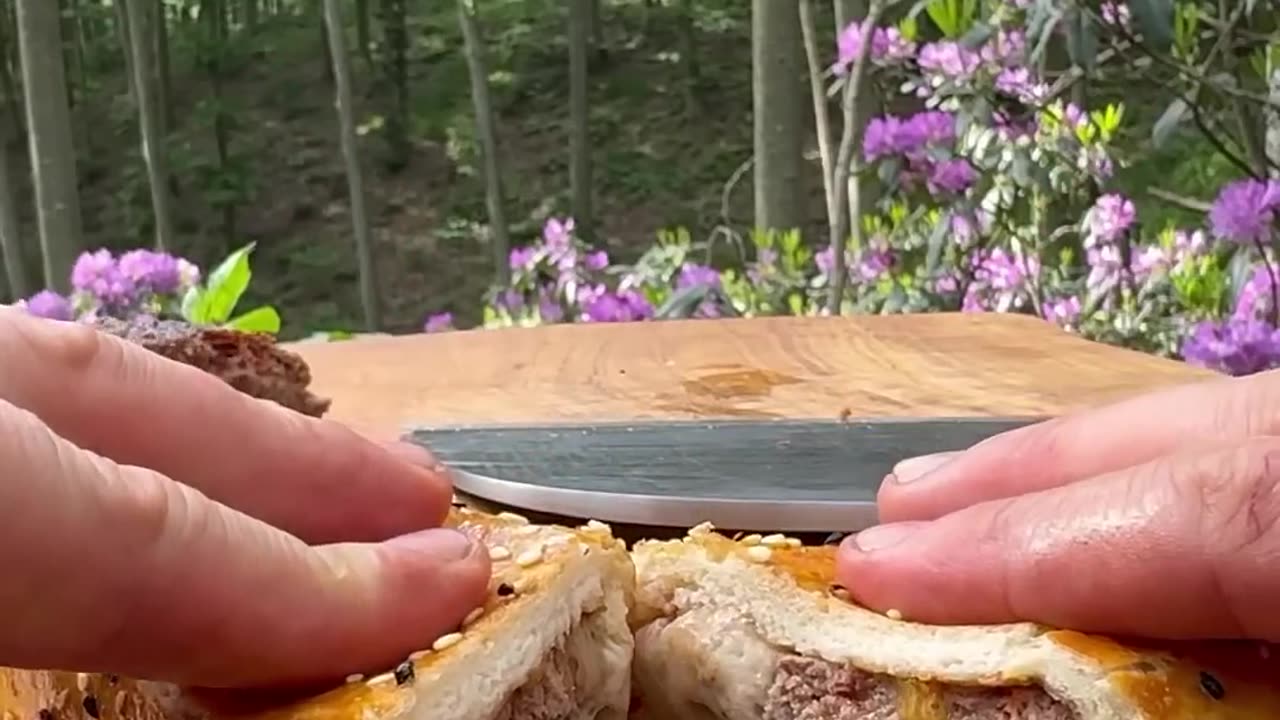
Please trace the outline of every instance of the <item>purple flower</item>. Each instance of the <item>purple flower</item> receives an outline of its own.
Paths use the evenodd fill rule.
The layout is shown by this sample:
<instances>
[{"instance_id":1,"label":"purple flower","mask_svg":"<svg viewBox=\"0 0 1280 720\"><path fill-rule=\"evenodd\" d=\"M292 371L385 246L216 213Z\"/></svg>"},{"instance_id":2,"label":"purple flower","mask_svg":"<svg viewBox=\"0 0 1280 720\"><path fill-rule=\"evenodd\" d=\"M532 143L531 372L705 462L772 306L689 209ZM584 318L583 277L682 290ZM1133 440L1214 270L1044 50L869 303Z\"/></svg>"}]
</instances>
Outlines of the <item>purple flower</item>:
<instances>
[{"instance_id":1,"label":"purple flower","mask_svg":"<svg viewBox=\"0 0 1280 720\"><path fill-rule=\"evenodd\" d=\"M536 261L537 252L535 248L525 247L518 247L511 250L509 254L509 267L513 270L527 270L532 269Z\"/></svg>"},{"instance_id":2,"label":"purple flower","mask_svg":"<svg viewBox=\"0 0 1280 720\"><path fill-rule=\"evenodd\" d=\"M721 285L720 275L715 269L702 265L691 263L684 263L676 280L676 289L683 289L701 286L718 289Z\"/></svg>"},{"instance_id":3,"label":"purple flower","mask_svg":"<svg viewBox=\"0 0 1280 720\"><path fill-rule=\"evenodd\" d=\"M1103 0L1100 7L1101 13L1104 23L1115 26L1116 25L1127 27L1130 21L1130 10L1127 4L1123 2L1115 2L1111 0Z\"/></svg>"},{"instance_id":4,"label":"purple flower","mask_svg":"<svg viewBox=\"0 0 1280 720\"><path fill-rule=\"evenodd\" d=\"M1046 300L1043 306L1044 315L1047 320L1065 328L1071 328L1077 323L1082 309L1082 304L1079 296L1068 296Z\"/></svg>"},{"instance_id":5,"label":"purple flower","mask_svg":"<svg viewBox=\"0 0 1280 720\"><path fill-rule=\"evenodd\" d=\"M916 114L905 120L892 115L874 118L868 122L864 136L863 145L864 157L870 162L882 157L901 154L915 156L928 146L945 146L954 142L956 135L955 115L940 111L927 111Z\"/></svg>"},{"instance_id":6,"label":"purple flower","mask_svg":"<svg viewBox=\"0 0 1280 720\"><path fill-rule=\"evenodd\" d=\"M864 282L873 282L881 278L893 267L895 258L891 250L882 246L871 246L863 250L859 255L858 260L852 267L852 276Z\"/></svg>"},{"instance_id":7,"label":"purple flower","mask_svg":"<svg viewBox=\"0 0 1280 720\"><path fill-rule=\"evenodd\" d=\"M35 316L53 320L70 321L74 319L74 312L70 301L65 297L55 292L48 290L42 290L24 301L23 305L28 313Z\"/></svg>"},{"instance_id":8,"label":"purple flower","mask_svg":"<svg viewBox=\"0 0 1280 720\"><path fill-rule=\"evenodd\" d=\"M1209 222L1215 237L1242 243L1251 243L1265 240L1275 219L1275 209L1280 203L1280 181L1273 180L1265 182L1252 179L1233 181L1221 189L1209 212Z\"/></svg>"},{"instance_id":9,"label":"purple flower","mask_svg":"<svg viewBox=\"0 0 1280 720\"><path fill-rule=\"evenodd\" d=\"M995 87L1002 92L1013 96L1030 105L1039 105L1046 99L1049 89L1047 85L1036 80L1029 69L1022 67L1005 68L998 73L995 79Z\"/></svg>"},{"instance_id":10,"label":"purple flower","mask_svg":"<svg viewBox=\"0 0 1280 720\"><path fill-rule=\"evenodd\" d=\"M1030 279L1038 276L1040 269L1039 259L1035 255L1019 256L997 247L985 253L975 256L973 260L974 266L973 280L966 295L963 309L973 310L993 309L999 312L1005 312L1023 305L1027 299L1027 290Z\"/></svg>"},{"instance_id":11,"label":"purple flower","mask_svg":"<svg viewBox=\"0 0 1280 720\"><path fill-rule=\"evenodd\" d=\"M1271 274L1266 265L1260 264L1254 267L1249 278L1239 290L1235 302L1233 317L1243 320L1261 320L1270 316L1272 310L1273 298Z\"/></svg>"},{"instance_id":12,"label":"purple flower","mask_svg":"<svg viewBox=\"0 0 1280 720\"><path fill-rule=\"evenodd\" d=\"M1089 238L1095 243L1112 243L1118 240L1126 233L1136 220L1136 211L1133 203L1122 195L1113 193L1100 196L1086 216ZM1086 241L1087 246L1093 244Z\"/></svg>"},{"instance_id":13,"label":"purple flower","mask_svg":"<svg viewBox=\"0 0 1280 720\"><path fill-rule=\"evenodd\" d=\"M424 325L424 332L429 333L443 332L453 329L453 315L449 312L441 312L429 316Z\"/></svg>"},{"instance_id":14,"label":"purple flower","mask_svg":"<svg viewBox=\"0 0 1280 720\"><path fill-rule=\"evenodd\" d=\"M177 258L169 254L143 249L126 252L119 258L118 267L120 273L139 289L162 295L177 292L182 283L181 270Z\"/></svg>"},{"instance_id":15,"label":"purple flower","mask_svg":"<svg viewBox=\"0 0 1280 720\"><path fill-rule=\"evenodd\" d=\"M75 289L90 295L103 305L115 307L126 306L133 300L135 289L133 282L122 273L116 260L108 250L101 249L93 252L85 252L80 255L73 267L71 277L72 284Z\"/></svg>"},{"instance_id":16,"label":"purple flower","mask_svg":"<svg viewBox=\"0 0 1280 720\"><path fill-rule=\"evenodd\" d=\"M938 75L950 80L966 80L981 66L982 59L978 53L954 41L941 41L927 44L920 49L917 61L920 68L928 74Z\"/></svg>"},{"instance_id":17,"label":"purple flower","mask_svg":"<svg viewBox=\"0 0 1280 720\"><path fill-rule=\"evenodd\" d=\"M1026 38L1024 32L1016 29L1008 30L1001 29L993 39L983 46L980 52L981 58L986 62L1002 66L1013 66L1021 63L1025 57L1026 49Z\"/></svg>"},{"instance_id":18,"label":"purple flower","mask_svg":"<svg viewBox=\"0 0 1280 720\"><path fill-rule=\"evenodd\" d=\"M1180 353L1188 363L1237 376L1247 375L1277 367L1280 363L1280 332L1264 321L1234 316L1222 322L1208 321L1198 324L1184 342Z\"/></svg>"},{"instance_id":19,"label":"purple flower","mask_svg":"<svg viewBox=\"0 0 1280 720\"><path fill-rule=\"evenodd\" d=\"M871 50L869 56L872 61L883 64L899 62L912 56L915 51L915 43L904 38L896 27L876 27L871 35ZM861 23L851 23L842 30L837 39L837 60L832 69L835 74L840 76L848 73L859 56L862 46L862 40L868 20Z\"/></svg>"},{"instance_id":20,"label":"purple flower","mask_svg":"<svg viewBox=\"0 0 1280 720\"><path fill-rule=\"evenodd\" d=\"M604 250L592 252L587 254L584 261L585 266L590 270L596 271L601 270L607 267L609 263L608 255Z\"/></svg>"},{"instance_id":21,"label":"purple flower","mask_svg":"<svg viewBox=\"0 0 1280 720\"><path fill-rule=\"evenodd\" d=\"M590 322L627 322L647 319L653 316L654 309L644 296L632 289L616 292L605 291L590 299L584 306L583 321Z\"/></svg>"},{"instance_id":22,"label":"purple flower","mask_svg":"<svg viewBox=\"0 0 1280 720\"><path fill-rule=\"evenodd\" d=\"M544 241L553 254L564 251L570 246L575 225L573 218L562 220L552 217L548 219L544 225L543 236Z\"/></svg>"},{"instance_id":23,"label":"purple flower","mask_svg":"<svg viewBox=\"0 0 1280 720\"><path fill-rule=\"evenodd\" d=\"M930 194L939 195L943 193L962 193L970 187L977 179L976 173L968 161L962 158L956 158L941 162L934 166L930 172L927 184Z\"/></svg>"}]
</instances>

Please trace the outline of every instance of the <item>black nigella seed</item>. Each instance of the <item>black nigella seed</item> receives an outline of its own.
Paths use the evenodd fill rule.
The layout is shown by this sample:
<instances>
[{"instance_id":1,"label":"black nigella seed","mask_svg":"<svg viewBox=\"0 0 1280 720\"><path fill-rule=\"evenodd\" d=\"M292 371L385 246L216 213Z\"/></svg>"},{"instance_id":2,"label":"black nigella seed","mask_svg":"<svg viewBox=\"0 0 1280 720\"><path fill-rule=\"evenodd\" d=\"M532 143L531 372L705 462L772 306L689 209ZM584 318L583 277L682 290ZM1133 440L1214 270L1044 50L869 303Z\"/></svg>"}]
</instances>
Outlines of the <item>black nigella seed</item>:
<instances>
[{"instance_id":1,"label":"black nigella seed","mask_svg":"<svg viewBox=\"0 0 1280 720\"><path fill-rule=\"evenodd\" d=\"M1199 676L1201 688L1214 700L1222 700L1225 696L1225 689L1219 680L1208 672L1201 671Z\"/></svg>"},{"instance_id":2,"label":"black nigella seed","mask_svg":"<svg viewBox=\"0 0 1280 720\"><path fill-rule=\"evenodd\" d=\"M404 685L414 679L415 675L413 661L407 660L396 667L393 674L397 685Z\"/></svg>"},{"instance_id":3,"label":"black nigella seed","mask_svg":"<svg viewBox=\"0 0 1280 720\"><path fill-rule=\"evenodd\" d=\"M46 708L39 710L38 714L39 720L54 720L55 716L52 710Z\"/></svg>"},{"instance_id":4,"label":"black nigella seed","mask_svg":"<svg viewBox=\"0 0 1280 720\"><path fill-rule=\"evenodd\" d=\"M835 545L840 543L846 535L845 533L837 532L831 532L824 541L824 545Z\"/></svg>"},{"instance_id":5,"label":"black nigella seed","mask_svg":"<svg viewBox=\"0 0 1280 720\"><path fill-rule=\"evenodd\" d=\"M100 716L98 703L95 697L91 695L86 695L84 698L82 703L85 713L95 720L101 717Z\"/></svg>"},{"instance_id":6,"label":"black nigella seed","mask_svg":"<svg viewBox=\"0 0 1280 720\"><path fill-rule=\"evenodd\" d=\"M503 582L497 588L497 595L501 597L507 597L514 594L515 590L510 584Z\"/></svg>"},{"instance_id":7,"label":"black nigella seed","mask_svg":"<svg viewBox=\"0 0 1280 720\"><path fill-rule=\"evenodd\" d=\"M112 686L118 684L119 680L119 676L111 673L108 677L109 682Z\"/></svg>"}]
</instances>

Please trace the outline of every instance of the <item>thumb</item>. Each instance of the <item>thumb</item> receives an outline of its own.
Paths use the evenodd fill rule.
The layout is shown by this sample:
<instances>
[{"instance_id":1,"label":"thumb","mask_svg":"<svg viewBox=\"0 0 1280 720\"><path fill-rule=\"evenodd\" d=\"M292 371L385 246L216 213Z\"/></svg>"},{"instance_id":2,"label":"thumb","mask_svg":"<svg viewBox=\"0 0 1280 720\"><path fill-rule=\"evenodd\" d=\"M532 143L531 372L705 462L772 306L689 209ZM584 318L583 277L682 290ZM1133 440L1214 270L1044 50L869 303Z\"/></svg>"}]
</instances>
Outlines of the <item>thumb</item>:
<instances>
[{"instance_id":1,"label":"thumb","mask_svg":"<svg viewBox=\"0 0 1280 720\"><path fill-rule=\"evenodd\" d=\"M975 505L931 521L895 523L876 527L847 540L839 553L838 576L859 602L880 610L896 609L909 619L941 624L1031 621L1085 631L1174 639L1238 637L1280 641L1280 618L1270 604L1280 586L1280 439L1248 440L1234 447L1165 458L1056 489Z\"/></svg>"},{"instance_id":2,"label":"thumb","mask_svg":"<svg viewBox=\"0 0 1280 720\"><path fill-rule=\"evenodd\" d=\"M997 435L962 452L912 459L899 463L881 487L877 500L882 522L928 520L976 503L1051 488L1151 461L1156 458L1185 449L1190 445L1234 445L1251 437L1276 434L1280 427L1280 370L1242 378L1229 378L1180 386L1069 415Z\"/></svg>"},{"instance_id":3,"label":"thumb","mask_svg":"<svg viewBox=\"0 0 1280 720\"><path fill-rule=\"evenodd\" d=\"M0 585L0 616L24 632L0 634L0 665L117 673L204 687L290 685L331 680L350 673L390 667L454 628L484 598L489 578L488 554L461 533L435 528L376 544L344 544L314 547L149 470L114 463L76 447L51 432L32 414L0 401L0 503L7 515L0 527L0 567L5 568L5 582Z\"/></svg>"}]
</instances>

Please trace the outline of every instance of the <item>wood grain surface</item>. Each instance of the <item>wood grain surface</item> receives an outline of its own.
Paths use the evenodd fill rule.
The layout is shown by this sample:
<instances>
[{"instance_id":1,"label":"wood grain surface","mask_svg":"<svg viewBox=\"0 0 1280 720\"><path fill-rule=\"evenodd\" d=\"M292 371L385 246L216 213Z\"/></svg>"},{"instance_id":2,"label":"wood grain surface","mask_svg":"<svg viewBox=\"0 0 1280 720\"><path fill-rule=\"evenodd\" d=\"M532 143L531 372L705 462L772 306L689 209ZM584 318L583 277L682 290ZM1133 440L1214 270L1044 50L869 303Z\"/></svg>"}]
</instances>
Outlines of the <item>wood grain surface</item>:
<instances>
[{"instance_id":1,"label":"wood grain surface","mask_svg":"<svg viewBox=\"0 0 1280 720\"><path fill-rule=\"evenodd\" d=\"M292 345L312 367L316 392L334 399L330 416L378 438L398 437L410 424L429 425L651 419L742 418L849 418L1053 415L1160 387L1214 377L1213 373L1176 362L1083 340L1034 317L991 313L811 318L774 318L565 325L523 329L469 331Z\"/></svg>"}]
</instances>

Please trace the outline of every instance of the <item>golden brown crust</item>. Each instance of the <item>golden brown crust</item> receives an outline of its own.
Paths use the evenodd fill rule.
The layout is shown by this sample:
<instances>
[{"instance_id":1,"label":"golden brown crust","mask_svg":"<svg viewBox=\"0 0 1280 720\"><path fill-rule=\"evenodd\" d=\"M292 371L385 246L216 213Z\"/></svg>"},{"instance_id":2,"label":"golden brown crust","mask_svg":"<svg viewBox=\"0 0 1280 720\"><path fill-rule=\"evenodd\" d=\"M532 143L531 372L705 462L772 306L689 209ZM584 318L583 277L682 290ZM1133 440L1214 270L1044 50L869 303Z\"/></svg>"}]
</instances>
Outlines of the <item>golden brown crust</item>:
<instances>
[{"instance_id":1,"label":"golden brown crust","mask_svg":"<svg viewBox=\"0 0 1280 720\"><path fill-rule=\"evenodd\" d=\"M1128 641L1071 631L1042 628L1044 635L1058 646L1072 652L1101 669L1116 692L1133 703L1152 720L1270 720L1280 718L1280 647L1252 641L1168 642ZM835 546L796 546L780 536L750 536L731 539L705 528L696 528L682 541L648 545L646 553L680 553L686 544L696 544L717 560L733 554L743 559L754 559L763 568L792 580L796 586L828 601L833 598L848 602L847 596L835 582ZM768 547L767 560L760 561L763 553L752 548ZM1018 682L1020 678L1004 677L1002 683Z\"/></svg>"},{"instance_id":2,"label":"golden brown crust","mask_svg":"<svg viewBox=\"0 0 1280 720\"><path fill-rule=\"evenodd\" d=\"M0 720L58 720L87 717L84 703L91 703L100 720L210 720L239 717L248 720L360 720L393 717L412 701L413 680L469 643L485 642L488 637L501 633L508 617L534 598L577 555L592 548L613 552L620 563L627 563L625 548L606 526L593 524L576 529L531 524L515 515L490 515L455 507L445 523L485 543L494 552L493 575L483 613L461 632L462 638L452 647L426 651L399 666L299 700L284 702L261 695L192 693L184 695L172 686L104 675L0 669ZM412 666L413 677L403 682L405 665Z\"/></svg>"}]
</instances>

